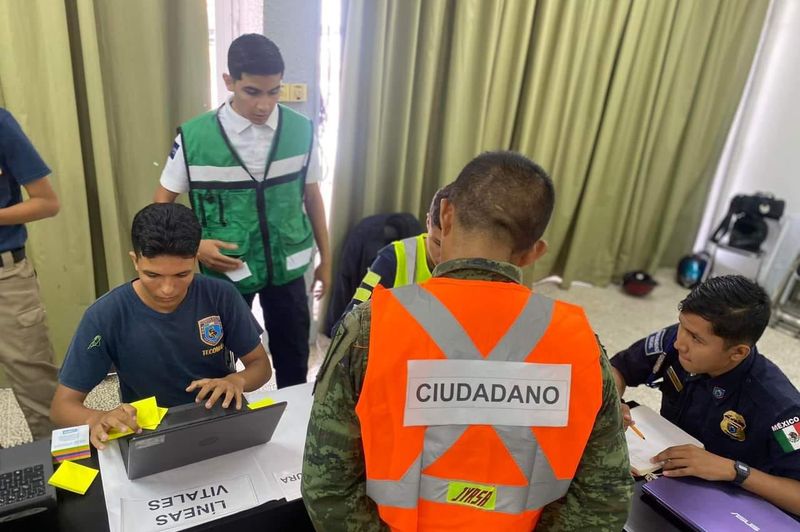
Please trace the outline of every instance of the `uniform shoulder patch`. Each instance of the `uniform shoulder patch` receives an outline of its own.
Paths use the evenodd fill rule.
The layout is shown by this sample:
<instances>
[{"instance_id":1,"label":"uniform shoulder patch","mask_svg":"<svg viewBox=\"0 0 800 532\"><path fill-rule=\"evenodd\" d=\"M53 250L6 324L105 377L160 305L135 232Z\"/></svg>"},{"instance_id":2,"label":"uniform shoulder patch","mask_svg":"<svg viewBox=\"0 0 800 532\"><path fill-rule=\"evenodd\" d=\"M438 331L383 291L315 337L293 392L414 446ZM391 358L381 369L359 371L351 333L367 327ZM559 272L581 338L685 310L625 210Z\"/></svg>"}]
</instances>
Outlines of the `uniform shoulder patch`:
<instances>
[{"instance_id":1,"label":"uniform shoulder patch","mask_svg":"<svg viewBox=\"0 0 800 532\"><path fill-rule=\"evenodd\" d=\"M650 356L661 354L664 350L663 343L666 332L666 328L650 334L645 341L645 355Z\"/></svg>"},{"instance_id":2,"label":"uniform shoulder patch","mask_svg":"<svg viewBox=\"0 0 800 532\"><path fill-rule=\"evenodd\" d=\"M174 157L180 147L180 145L176 142L174 142L169 155L170 159L174 159Z\"/></svg>"},{"instance_id":3,"label":"uniform shoulder patch","mask_svg":"<svg viewBox=\"0 0 800 532\"><path fill-rule=\"evenodd\" d=\"M791 452L800 449L800 416L794 416L772 425L772 429L773 435L784 452Z\"/></svg>"},{"instance_id":4,"label":"uniform shoulder patch","mask_svg":"<svg viewBox=\"0 0 800 532\"><path fill-rule=\"evenodd\" d=\"M199 334L202 341L208 345L215 346L220 342L223 336L223 327L220 317L215 315L206 317L198 321Z\"/></svg>"}]
</instances>

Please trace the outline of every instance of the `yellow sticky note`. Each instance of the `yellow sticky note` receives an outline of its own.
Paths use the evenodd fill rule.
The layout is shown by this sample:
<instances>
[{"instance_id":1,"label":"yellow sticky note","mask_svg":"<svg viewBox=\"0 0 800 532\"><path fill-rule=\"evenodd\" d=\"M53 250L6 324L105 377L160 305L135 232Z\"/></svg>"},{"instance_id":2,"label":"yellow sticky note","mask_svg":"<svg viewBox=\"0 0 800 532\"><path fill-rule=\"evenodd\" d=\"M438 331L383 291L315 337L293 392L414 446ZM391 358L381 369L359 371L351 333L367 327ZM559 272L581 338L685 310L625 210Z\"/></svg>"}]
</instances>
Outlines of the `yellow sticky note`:
<instances>
[{"instance_id":1,"label":"yellow sticky note","mask_svg":"<svg viewBox=\"0 0 800 532\"><path fill-rule=\"evenodd\" d=\"M107 431L108 436L107 441L114 440L118 438L133 434L133 431L129 430L124 431L120 431L116 428L112 428Z\"/></svg>"},{"instance_id":2,"label":"yellow sticky note","mask_svg":"<svg viewBox=\"0 0 800 532\"><path fill-rule=\"evenodd\" d=\"M48 481L50 485L76 493L84 495L94 480L99 470L69 461L64 461L58 468Z\"/></svg>"},{"instance_id":3,"label":"yellow sticky note","mask_svg":"<svg viewBox=\"0 0 800 532\"><path fill-rule=\"evenodd\" d=\"M267 397L263 399L253 403L248 403L248 408L253 410L268 406L276 402L271 398Z\"/></svg>"},{"instance_id":4,"label":"yellow sticky note","mask_svg":"<svg viewBox=\"0 0 800 532\"><path fill-rule=\"evenodd\" d=\"M136 420L140 427L143 427L160 423L159 410L155 396L133 402L131 405L136 408Z\"/></svg>"},{"instance_id":5,"label":"yellow sticky note","mask_svg":"<svg viewBox=\"0 0 800 532\"><path fill-rule=\"evenodd\" d=\"M169 409L157 406L156 398L154 396L131 403L136 409L136 417L138 425L142 428L152 430L156 429ZM108 441L132 434L134 431L120 431L112 427L108 432Z\"/></svg>"},{"instance_id":6,"label":"yellow sticky note","mask_svg":"<svg viewBox=\"0 0 800 532\"><path fill-rule=\"evenodd\" d=\"M141 425L141 428L152 430L155 430L163 419L166 414L168 410L168 408L158 407L158 416L159 414L158 422L154 424L150 425Z\"/></svg>"}]
</instances>

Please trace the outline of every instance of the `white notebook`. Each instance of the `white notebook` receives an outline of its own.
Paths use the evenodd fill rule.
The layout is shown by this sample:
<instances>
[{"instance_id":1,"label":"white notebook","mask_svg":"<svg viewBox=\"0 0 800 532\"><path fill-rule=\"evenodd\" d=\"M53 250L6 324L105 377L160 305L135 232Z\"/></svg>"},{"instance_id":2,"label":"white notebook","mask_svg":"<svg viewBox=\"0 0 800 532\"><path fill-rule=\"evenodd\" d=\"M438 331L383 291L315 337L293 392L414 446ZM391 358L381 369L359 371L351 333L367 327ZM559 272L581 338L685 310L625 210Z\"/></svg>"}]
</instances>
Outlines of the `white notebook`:
<instances>
[{"instance_id":1,"label":"white notebook","mask_svg":"<svg viewBox=\"0 0 800 532\"><path fill-rule=\"evenodd\" d=\"M635 423L635 427L644 435L645 439L640 438L630 427L626 430L625 435L629 451L631 467L633 473L640 476L660 469L661 465L657 463L651 463L650 459L669 447L678 445L691 444L704 448L701 442L664 418L659 414L646 406L640 405L631 409L631 414Z\"/></svg>"}]
</instances>

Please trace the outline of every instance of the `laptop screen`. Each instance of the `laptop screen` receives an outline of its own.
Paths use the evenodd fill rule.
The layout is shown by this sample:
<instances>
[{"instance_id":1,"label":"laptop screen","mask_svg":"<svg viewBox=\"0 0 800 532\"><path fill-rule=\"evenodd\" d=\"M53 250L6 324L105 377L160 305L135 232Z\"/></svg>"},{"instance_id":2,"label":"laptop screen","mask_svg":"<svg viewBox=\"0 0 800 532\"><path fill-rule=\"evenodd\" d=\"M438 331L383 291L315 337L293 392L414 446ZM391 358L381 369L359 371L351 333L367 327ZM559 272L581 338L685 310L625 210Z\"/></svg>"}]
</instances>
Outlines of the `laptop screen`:
<instances>
[{"instance_id":1,"label":"laptop screen","mask_svg":"<svg viewBox=\"0 0 800 532\"><path fill-rule=\"evenodd\" d=\"M191 403L171 408L160 424L158 429L170 428L200 421L207 420L239 413L235 408L223 409L219 402L210 409L205 408L204 403L195 404Z\"/></svg>"},{"instance_id":2,"label":"laptop screen","mask_svg":"<svg viewBox=\"0 0 800 532\"><path fill-rule=\"evenodd\" d=\"M216 408L206 409L203 404L196 405L192 404L171 408L161 425L154 431L132 436L120 442L120 448L129 479L133 479L237 451L269 441L279 422L288 403L280 402L253 411L245 408L241 410Z\"/></svg>"}]
</instances>

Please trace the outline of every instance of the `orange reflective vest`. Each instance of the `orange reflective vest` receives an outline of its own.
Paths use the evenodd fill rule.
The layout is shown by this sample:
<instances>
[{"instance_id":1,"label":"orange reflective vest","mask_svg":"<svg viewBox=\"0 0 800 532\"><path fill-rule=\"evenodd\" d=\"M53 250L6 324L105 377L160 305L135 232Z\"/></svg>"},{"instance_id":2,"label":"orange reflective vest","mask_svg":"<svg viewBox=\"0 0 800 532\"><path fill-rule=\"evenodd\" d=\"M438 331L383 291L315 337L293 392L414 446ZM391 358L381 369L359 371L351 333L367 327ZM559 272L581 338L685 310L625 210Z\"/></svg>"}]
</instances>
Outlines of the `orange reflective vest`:
<instances>
[{"instance_id":1,"label":"orange reflective vest","mask_svg":"<svg viewBox=\"0 0 800 532\"><path fill-rule=\"evenodd\" d=\"M369 354L365 379L356 409L360 421L367 476L367 494L377 503L381 519L394 530L533 530L543 507L565 495L579 463L603 399L599 346L581 308L534 294L520 284L438 278L423 283L388 290L377 286L373 296Z\"/></svg>"}]
</instances>

